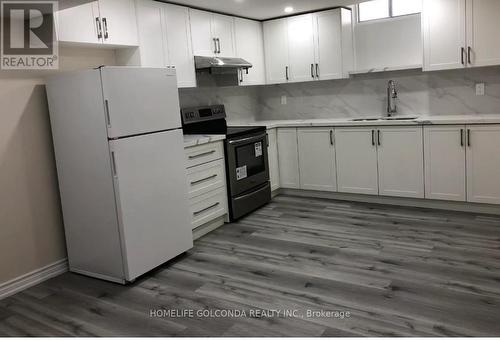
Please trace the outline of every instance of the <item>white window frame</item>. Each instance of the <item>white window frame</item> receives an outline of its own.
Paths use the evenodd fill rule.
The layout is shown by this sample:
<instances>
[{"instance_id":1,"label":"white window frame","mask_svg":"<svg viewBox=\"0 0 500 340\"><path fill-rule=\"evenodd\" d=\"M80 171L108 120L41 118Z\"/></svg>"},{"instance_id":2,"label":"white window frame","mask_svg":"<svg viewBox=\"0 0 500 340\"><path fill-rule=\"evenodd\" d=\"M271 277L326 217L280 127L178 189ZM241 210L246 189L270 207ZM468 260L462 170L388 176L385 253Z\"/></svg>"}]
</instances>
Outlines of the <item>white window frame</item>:
<instances>
[{"instance_id":1,"label":"white window frame","mask_svg":"<svg viewBox=\"0 0 500 340\"><path fill-rule=\"evenodd\" d=\"M360 15L361 11L360 12L359 2L356 6L357 14L357 23L363 23L381 20L387 20L413 15L417 15L421 14L421 12L417 12L413 13L398 15L393 15L393 0L388 0L389 11L389 15L388 17L384 17L382 18L365 20L361 21L360 19Z\"/></svg>"}]
</instances>

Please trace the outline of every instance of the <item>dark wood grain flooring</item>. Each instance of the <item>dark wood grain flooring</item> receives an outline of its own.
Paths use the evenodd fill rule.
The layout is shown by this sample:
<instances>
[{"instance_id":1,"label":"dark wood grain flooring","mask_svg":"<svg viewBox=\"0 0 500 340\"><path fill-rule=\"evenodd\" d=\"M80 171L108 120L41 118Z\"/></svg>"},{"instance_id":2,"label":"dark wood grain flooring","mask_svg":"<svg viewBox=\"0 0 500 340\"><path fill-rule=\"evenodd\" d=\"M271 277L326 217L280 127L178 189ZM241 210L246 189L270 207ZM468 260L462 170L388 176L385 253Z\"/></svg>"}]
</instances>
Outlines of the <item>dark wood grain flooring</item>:
<instances>
[{"instance_id":1,"label":"dark wood grain flooring","mask_svg":"<svg viewBox=\"0 0 500 340\"><path fill-rule=\"evenodd\" d=\"M87 336L386 336L500 336L500 217L452 212L283 196L278 196L267 206L236 223L227 225L198 240L191 251L128 286L122 286L70 273L62 275L6 299L0 301L0 335ZM183 311L194 316L182 316Z\"/></svg>"}]
</instances>

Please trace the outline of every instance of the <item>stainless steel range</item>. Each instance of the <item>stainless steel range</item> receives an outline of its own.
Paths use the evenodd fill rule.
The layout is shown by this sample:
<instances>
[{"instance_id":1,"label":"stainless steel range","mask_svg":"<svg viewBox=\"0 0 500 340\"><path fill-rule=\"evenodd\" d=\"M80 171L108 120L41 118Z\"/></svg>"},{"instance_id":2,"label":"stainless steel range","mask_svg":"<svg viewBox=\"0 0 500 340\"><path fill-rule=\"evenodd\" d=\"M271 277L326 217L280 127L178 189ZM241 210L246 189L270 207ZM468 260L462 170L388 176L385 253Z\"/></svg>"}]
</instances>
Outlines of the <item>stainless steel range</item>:
<instances>
[{"instance_id":1,"label":"stainless steel range","mask_svg":"<svg viewBox=\"0 0 500 340\"><path fill-rule=\"evenodd\" d=\"M268 203L271 199L271 192L269 178L269 170L267 149L268 143L266 127L262 126L227 126L225 109L223 105L218 105L181 109L184 134L222 134L226 135L225 148L226 170L230 216L232 222Z\"/></svg>"}]
</instances>

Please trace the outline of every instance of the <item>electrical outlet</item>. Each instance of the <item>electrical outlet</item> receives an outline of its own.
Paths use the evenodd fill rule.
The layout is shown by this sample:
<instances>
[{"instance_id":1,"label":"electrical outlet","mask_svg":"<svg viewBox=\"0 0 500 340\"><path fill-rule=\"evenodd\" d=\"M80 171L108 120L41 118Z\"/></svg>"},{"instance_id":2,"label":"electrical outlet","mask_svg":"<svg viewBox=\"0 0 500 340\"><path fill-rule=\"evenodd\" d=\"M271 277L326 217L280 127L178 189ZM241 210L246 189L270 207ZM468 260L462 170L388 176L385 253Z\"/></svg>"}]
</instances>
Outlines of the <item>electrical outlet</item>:
<instances>
[{"instance_id":1,"label":"electrical outlet","mask_svg":"<svg viewBox=\"0 0 500 340\"><path fill-rule=\"evenodd\" d=\"M483 83L477 83L476 86L476 95L479 96L484 96L485 94L485 84Z\"/></svg>"},{"instance_id":2,"label":"electrical outlet","mask_svg":"<svg viewBox=\"0 0 500 340\"><path fill-rule=\"evenodd\" d=\"M286 95L282 95L281 98L281 105L286 105L287 103L287 97Z\"/></svg>"}]
</instances>

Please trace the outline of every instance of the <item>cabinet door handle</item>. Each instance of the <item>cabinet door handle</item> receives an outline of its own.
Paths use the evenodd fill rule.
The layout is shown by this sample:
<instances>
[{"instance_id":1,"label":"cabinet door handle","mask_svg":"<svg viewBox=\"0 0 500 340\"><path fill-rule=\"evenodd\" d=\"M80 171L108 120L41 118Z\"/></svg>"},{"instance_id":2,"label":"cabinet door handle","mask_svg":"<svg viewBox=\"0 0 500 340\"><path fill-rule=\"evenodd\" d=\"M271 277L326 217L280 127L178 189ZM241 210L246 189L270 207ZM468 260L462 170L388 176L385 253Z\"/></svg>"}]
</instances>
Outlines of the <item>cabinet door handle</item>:
<instances>
[{"instance_id":1,"label":"cabinet door handle","mask_svg":"<svg viewBox=\"0 0 500 340\"><path fill-rule=\"evenodd\" d=\"M334 144L333 137L333 130L330 130L330 143L333 147Z\"/></svg>"},{"instance_id":2,"label":"cabinet door handle","mask_svg":"<svg viewBox=\"0 0 500 340\"><path fill-rule=\"evenodd\" d=\"M216 53L220 54L221 52L221 45L220 40L218 37L217 40L218 52Z\"/></svg>"},{"instance_id":3,"label":"cabinet door handle","mask_svg":"<svg viewBox=\"0 0 500 340\"><path fill-rule=\"evenodd\" d=\"M472 50L472 49L469 45L468 50L467 57L469 65L470 64L472 64L471 58Z\"/></svg>"},{"instance_id":4,"label":"cabinet door handle","mask_svg":"<svg viewBox=\"0 0 500 340\"><path fill-rule=\"evenodd\" d=\"M375 130L371 130L371 136L372 142L372 146L375 146Z\"/></svg>"},{"instance_id":5,"label":"cabinet door handle","mask_svg":"<svg viewBox=\"0 0 500 340\"><path fill-rule=\"evenodd\" d=\"M319 63L316 63L316 76L319 80L320 75L319 72Z\"/></svg>"},{"instance_id":6,"label":"cabinet door handle","mask_svg":"<svg viewBox=\"0 0 500 340\"><path fill-rule=\"evenodd\" d=\"M381 146L381 131L379 130L377 130L377 140L378 146Z\"/></svg>"},{"instance_id":7,"label":"cabinet door handle","mask_svg":"<svg viewBox=\"0 0 500 340\"><path fill-rule=\"evenodd\" d=\"M193 155L189 156L189 159L194 159L210 155L216 152L216 150L210 150L212 151L201 153L202 154Z\"/></svg>"},{"instance_id":8,"label":"cabinet door handle","mask_svg":"<svg viewBox=\"0 0 500 340\"><path fill-rule=\"evenodd\" d=\"M117 168L116 163L115 152L111 152L111 158L112 168L112 172L114 177L117 177Z\"/></svg>"},{"instance_id":9,"label":"cabinet door handle","mask_svg":"<svg viewBox=\"0 0 500 340\"><path fill-rule=\"evenodd\" d=\"M289 79L289 68L287 65L285 69L286 77L287 82Z\"/></svg>"},{"instance_id":10,"label":"cabinet door handle","mask_svg":"<svg viewBox=\"0 0 500 340\"><path fill-rule=\"evenodd\" d=\"M108 127L111 127L111 121L109 107L109 103L107 99L105 101L105 108L106 122Z\"/></svg>"},{"instance_id":11,"label":"cabinet door handle","mask_svg":"<svg viewBox=\"0 0 500 340\"><path fill-rule=\"evenodd\" d=\"M465 49L463 46L461 49L461 62L464 66L465 64L465 58L464 60Z\"/></svg>"},{"instance_id":12,"label":"cabinet door handle","mask_svg":"<svg viewBox=\"0 0 500 340\"><path fill-rule=\"evenodd\" d=\"M471 130L469 129L467 129L467 146L470 147L471 147Z\"/></svg>"},{"instance_id":13,"label":"cabinet door handle","mask_svg":"<svg viewBox=\"0 0 500 340\"><path fill-rule=\"evenodd\" d=\"M102 29L101 22L99 18L100 17L96 17L96 22L97 34L97 38L100 39L102 38Z\"/></svg>"},{"instance_id":14,"label":"cabinet door handle","mask_svg":"<svg viewBox=\"0 0 500 340\"><path fill-rule=\"evenodd\" d=\"M217 54L217 39L215 38L213 38L214 46L214 54Z\"/></svg>"},{"instance_id":15,"label":"cabinet door handle","mask_svg":"<svg viewBox=\"0 0 500 340\"><path fill-rule=\"evenodd\" d=\"M104 16L104 18L102 18L104 29L104 39L108 39L109 38L108 29L107 20Z\"/></svg>"},{"instance_id":16,"label":"cabinet door handle","mask_svg":"<svg viewBox=\"0 0 500 340\"><path fill-rule=\"evenodd\" d=\"M243 75L243 70L240 69L240 83L243 83L244 80Z\"/></svg>"},{"instance_id":17,"label":"cabinet door handle","mask_svg":"<svg viewBox=\"0 0 500 340\"><path fill-rule=\"evenodd\" d=\"M196 216L205 212L216 207L221 203L219 202L216 203L208 207L193 213L194 216Z\"/></svg>"},{"instance_id":18,"label":"cabinet door handle","mask_svg":"<svg viewBox=\"0 0 500 340\"><path fill-rule=\"evenodd\" d=\"M190 185L196 185L215 178L219 175L215 174L213 175L212 175L208 177L198 180L190 182Z\"/></svg>"},{"instance_id":19,"label":"cabinet door handle","mask_svg":"<svg viewBox=\"0 0 500 340\"><path fill-rule=\"evenodd\" d=\"M461 147L464 147L464 129L460 129L460 141Z\"/></svg>"},{"instance_id":20,"label":"cabinet door handle","mask_svg":"<svg viewBox=\"0 0 500 340\"><path fill-rule=\"evenodd\" d=\"M314 80L315 77L314 72L314 64L311 64L311 76Z\"/></svg>"}]
</instances>

